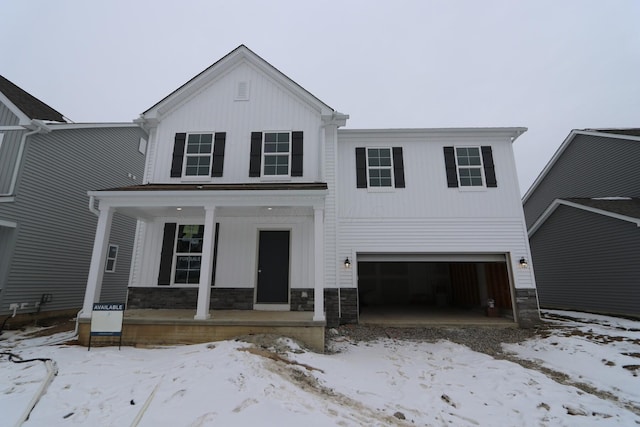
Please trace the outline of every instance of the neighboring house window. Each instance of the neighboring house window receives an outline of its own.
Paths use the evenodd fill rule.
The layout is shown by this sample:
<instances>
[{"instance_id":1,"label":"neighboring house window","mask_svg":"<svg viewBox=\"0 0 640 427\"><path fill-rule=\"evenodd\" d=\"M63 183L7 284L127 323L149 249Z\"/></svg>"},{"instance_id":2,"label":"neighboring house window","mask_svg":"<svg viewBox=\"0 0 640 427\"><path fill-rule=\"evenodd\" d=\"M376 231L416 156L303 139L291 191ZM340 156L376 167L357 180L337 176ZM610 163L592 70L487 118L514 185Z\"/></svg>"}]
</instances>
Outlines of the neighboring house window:
<instances>
[{"instance_id":1,"label":"neighboring house window","mask_svg":"<svg viewBox=\"0 0 640 427\"><path fill-rule=\"evenodd\" d=\"M163 240L160 257L160 265L157 285L166 286L173 284L199 284L204 230L204 225L185 225L173 223L165 223L164 228ZM219 223L216 223L214 233L213 261L211 286L215 283L219 229Z\"/></svg>"},{"instance_id":2,"label":"neighboring house window","mask_svg":"<svg viewBox=\"0 0 640 427\"><path fill-rule=\"evenodd\" d=\"M251 137L250 170L249 169L249 177L299 177L303 176L303 132L299 131L291 132L252 132Z\"/></svg>"},{"instance_id":3,"label":"neighboring house window","mask_svg":"<svg viewBox=\"0 0 640 427\"><path fill-rule=\"evenodd\" d=\"M495 167L493 162L492 149L489 145L480 147L444 147L444 151L445 165L448 187L464 187L468 188L479 187L497 187L497 183L495 173Z\"/></svg>"},{"instance_id":4,"label":"neighboring house window","mask_svg":"<svg viewBox=\"0 0 640 427\"><path fill-rule=\"evenodd\" d=\"M139 146L138 149L140 153L145 154L146 154L147 142L148 141L144 138L140 138L139 142Z\"/></svg>"},{"instance_id":5,"label":"neighboring house window","mask_svg":"<svg viewBox=\"0 0 640 427\"><path fill-rule=\"evenodd\" d=\"M175 250L175 265L174 284L199 284L204 225L179 225L177 234Z\"/></svg>"},{"instance_id":6,"label":"neighboring house window","mask_svg":"<svg viewBox=\"0 0 640 427\"><path fill-rule=\"evenodd\" d=\"M202 177L206 176L221 177L223 173L223 169L226 133L224 132L217 132L215 133L178 133L175 135L171 169L171 177L182 177L184 172L184 177Z\"/></svg>"},{"instance_id":7,"label":"neighboring house window","mask_svg":"<svg viewBox=\"0 0 640 427\"><path fill-rule=\"evenodd\" d=\"M402 147L384 148L376 147L360 147L356 149L356 170L357 188L405 188L403 154Z\"/></svg>"},{"instance_id":8,"label":"neighboring house window","mask_svg":"<svg viewBox=\"0 0 640 427\"><path fill-rule=\"evenodd\" d=\"M116 262L118 251L118 245L110 244L109 243L108 249L105 267L105 272L115 272Z\"/></svg>"}]
</instances>

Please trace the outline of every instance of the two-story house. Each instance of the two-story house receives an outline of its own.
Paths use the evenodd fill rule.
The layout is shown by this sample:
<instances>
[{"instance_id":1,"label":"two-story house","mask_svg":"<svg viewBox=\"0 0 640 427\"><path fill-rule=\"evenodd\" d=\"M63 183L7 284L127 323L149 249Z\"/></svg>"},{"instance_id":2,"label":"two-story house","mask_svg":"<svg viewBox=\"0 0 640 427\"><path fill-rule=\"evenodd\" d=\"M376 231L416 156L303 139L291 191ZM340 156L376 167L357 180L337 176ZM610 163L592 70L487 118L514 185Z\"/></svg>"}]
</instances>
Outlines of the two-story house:
<instances>
[{"instance_id":1,"label":"two-story house","mask_svg":"<svg viewBox=\"0 0 640 427\"><path fill-rule=\"evenodd\" d=\"M57 111L0 75L0 313L9 317L5 326L30 320L36 312L40 317L70 314L72 318L82 307L97 219L87 208L87 189L128 185L141 182L144 169L144 132L134 123L71 124ZM117 299L125 298L126 289L119 285L128 281L136 221L117 214L105 261L104 296Z\"/></svg>"},{"instance_id":2,"label":"two-story house","mask_svg":"<svg viewBox=\"0 0 640 427\"><path fill-rule=\"evenodd\" d=\"M81 323L91 318L92 304L101 300L103 272L113 214L123 214L139 221L128 293L127 310L167 309L191 311L192 325L211 324L227 310L308 312L310 324L333 325L358 322L360 312L393 305L420 307L424 312L443 308L476 310L481 317L489 299L511 321L527 326L538 319L533 271L525 266L529 252L511 144L526 128L464 129L341 130L349 117L328 106L247 48L240 46L149 109L136 122L150 133L144 184L89 192L100 213Z\"/></svg>"},{"instance_id":3,"label":"two-story house","mask_svg":"<svg viewBox=\"0 0 640 427\"><path fill-rule=\"evenodd\" d=\"M640 270L637 260L640 242L640 170L637 165L640 160L640 129L588 129L571 131L526 194L523 202L533 259L537 274L540 303L544 308L565 309L635 317L640 319L640 287L638 281Z\"/></svg>"}]
</instances>

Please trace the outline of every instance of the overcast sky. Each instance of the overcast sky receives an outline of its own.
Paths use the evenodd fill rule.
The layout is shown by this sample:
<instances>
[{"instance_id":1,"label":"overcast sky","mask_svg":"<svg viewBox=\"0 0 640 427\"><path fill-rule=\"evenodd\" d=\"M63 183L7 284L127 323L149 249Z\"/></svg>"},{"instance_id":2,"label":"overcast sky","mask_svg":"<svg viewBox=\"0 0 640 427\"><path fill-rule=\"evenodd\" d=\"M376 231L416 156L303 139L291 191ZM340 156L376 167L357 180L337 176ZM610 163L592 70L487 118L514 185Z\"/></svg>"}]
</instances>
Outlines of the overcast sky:
<instances>
[{"instance_id":1,"label":"overcast sky","mask_svg":"<svg viewBox=\"0 0 640 427\"><path fill-rule=\"evenodd\" d=\"M514 145L521 191L526 191L570 131L575 128L640 127L640 0L542 0L302 1L163 1L113 0L97 2L77 0L53 1L0 0L0 74L76 122L129 121L242 43L333 108L350 116L347 128L464 127L524 126L529 129Z\"/></svg>"}]
</instances>

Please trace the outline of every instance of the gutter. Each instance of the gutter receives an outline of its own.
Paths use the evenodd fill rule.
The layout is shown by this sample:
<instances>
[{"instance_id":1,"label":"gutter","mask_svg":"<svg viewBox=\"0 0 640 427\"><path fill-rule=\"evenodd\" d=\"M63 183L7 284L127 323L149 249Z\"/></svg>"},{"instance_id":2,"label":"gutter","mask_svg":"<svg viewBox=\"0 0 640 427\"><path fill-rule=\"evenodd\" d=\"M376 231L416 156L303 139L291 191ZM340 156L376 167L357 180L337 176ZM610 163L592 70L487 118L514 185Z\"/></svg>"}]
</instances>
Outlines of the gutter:
<instances>
[{"instance_id":1,"label":"gutter","mask_svg":"<svg viewBox=\"0 0 640 427\"><path fill-rule=\"evenodd\" d=\"M14 169L8 192L6 193L0 193L0 197L10 197L15 195L15 188L23 155L27 137L33 135L41 133L49 133L51 130L45 123L37 119L33 119L30 124L23 127L26 129L31 129L31 131L24 133L21 138Z\"/></svg>"}]
</instances>

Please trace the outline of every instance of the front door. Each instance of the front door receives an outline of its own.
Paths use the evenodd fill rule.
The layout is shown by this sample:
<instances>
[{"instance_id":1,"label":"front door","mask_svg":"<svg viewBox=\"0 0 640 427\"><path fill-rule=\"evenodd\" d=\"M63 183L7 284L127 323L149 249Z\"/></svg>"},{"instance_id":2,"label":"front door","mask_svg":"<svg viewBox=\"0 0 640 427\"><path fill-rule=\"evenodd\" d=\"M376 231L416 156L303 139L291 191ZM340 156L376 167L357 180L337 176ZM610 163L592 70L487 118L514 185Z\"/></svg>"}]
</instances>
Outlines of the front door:
<instances>
[{"instance_id":1,"label":"front door","mask_svg":"<svg viewBox=\"0 0 640 427\"><path fill-rule=\"evenodd\" d=\"M256 303L261 304L288 304L289 284L289 267L290 235L290 231L260 231L259 238L258 270Z\"/></svg>"}]
</instances>

